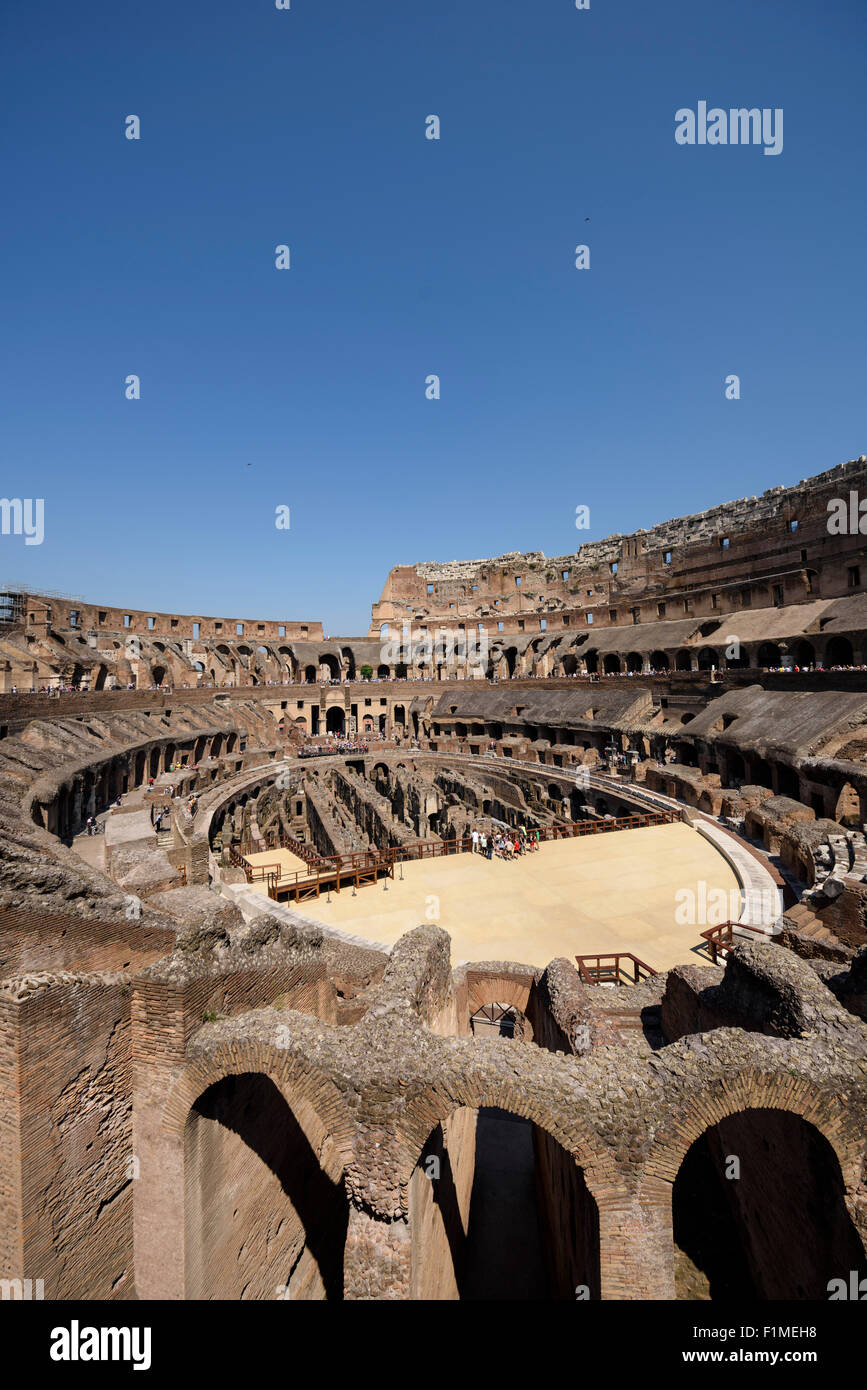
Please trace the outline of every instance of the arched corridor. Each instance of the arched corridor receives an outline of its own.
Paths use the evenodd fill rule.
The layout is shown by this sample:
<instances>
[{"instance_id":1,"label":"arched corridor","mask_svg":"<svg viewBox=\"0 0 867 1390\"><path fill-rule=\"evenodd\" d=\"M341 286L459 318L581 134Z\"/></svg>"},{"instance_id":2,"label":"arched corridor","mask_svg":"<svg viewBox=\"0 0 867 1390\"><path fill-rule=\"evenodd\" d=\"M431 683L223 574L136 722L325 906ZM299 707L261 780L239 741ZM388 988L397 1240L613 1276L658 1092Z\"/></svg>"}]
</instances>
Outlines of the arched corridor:
<instances>
[{"instance_id":1,"label":"arched corridor","mask_svg":"<svg viewBox=\"0 0 867 1390\"><path fill-rule=\"evenodd\" d=\"M345 721L345 712L343 708L338 706L333 706L327 710L326 717L326 732L331 733L343 734Z\"/></svg>"},{"instance_id":2,"label":"arched corridor","mask_svg":"<svg viewBox=\"0 0 867 1390\"><path fill-rule=\"evenodd\" d=\"M781 1110L758 1109L739 1112L708 1128L688 1149L674 1183L672 1201L676 1294L677 1298L743 1300L828 1299L828 1282L857 1270L862 1278L867 1272L864 1250L845 1204L842 1175L836 1154L819 1130L796 1114Z\"/></svg>"},{"instance_id":3,"label":"arched corridor","mask_svg":"<svg viewBox=\"0 0 867 1390\"><path fill-rule=\"evenodd\" d=\"M579 1165L549 1134L521 1116L496 1107L457 1110L432 1131L409 1184L413 1299L488 1301L574 1300L578 1286L586 1286L586 1297L600 1298L598 1212Z\"/></svg>"},{"instance_id":4,"label":"arched corridor","mask_svg":"<svg viewBox=\"0 0 867 1390\"><path fill-rule=\"evenodd\" d=\"M323 1170L304 1131L277 1086L261 1073L228 1076L206 1089L190 1110L185 1131L186 1297L193 1299L341 1299L343 1295L343 1259L348 1219L348 1204L343 1186L332 1181Z\"/></svg>"}]
</instances>

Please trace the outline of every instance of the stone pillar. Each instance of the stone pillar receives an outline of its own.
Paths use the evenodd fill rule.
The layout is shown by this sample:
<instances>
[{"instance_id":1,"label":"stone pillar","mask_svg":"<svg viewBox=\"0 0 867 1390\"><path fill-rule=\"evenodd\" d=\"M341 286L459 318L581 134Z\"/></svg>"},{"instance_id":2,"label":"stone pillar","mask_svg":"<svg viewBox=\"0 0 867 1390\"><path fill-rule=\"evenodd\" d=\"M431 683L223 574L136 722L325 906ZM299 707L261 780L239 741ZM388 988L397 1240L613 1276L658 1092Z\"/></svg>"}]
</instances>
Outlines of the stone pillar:
<instances>
[{"instance_id":1,"label":"stone pillar","mask_svg":"<svg viewBox=\"0 0 867 1390\"><path fill-rule=\"evenodd\" d=\"M347 1233L344 1264L344 1298L348 1301L386 1301L409 1300L411 1296L411 1243L409 1226L404 1220L392 1221L378 1219L351 1205Z\"/></svg>"},{"instance_id":2,"label":"stone pillar","mask_svg":"<svg viewBox=\"0 0 867 1390\"><path fill-rule=\"evenodd\" d=\"M185 1206L184 1137L182 1123L169 1135L163 1126L163 1107L173 1079L183 1062L185 1034L183 991L142 981L134 987L132 1010L133 1046L133 1144L136 1176L133 1185L133 1227L137 1297L141 1299L182 1300L185 1296Z\"/></svg>"}]
</instances>

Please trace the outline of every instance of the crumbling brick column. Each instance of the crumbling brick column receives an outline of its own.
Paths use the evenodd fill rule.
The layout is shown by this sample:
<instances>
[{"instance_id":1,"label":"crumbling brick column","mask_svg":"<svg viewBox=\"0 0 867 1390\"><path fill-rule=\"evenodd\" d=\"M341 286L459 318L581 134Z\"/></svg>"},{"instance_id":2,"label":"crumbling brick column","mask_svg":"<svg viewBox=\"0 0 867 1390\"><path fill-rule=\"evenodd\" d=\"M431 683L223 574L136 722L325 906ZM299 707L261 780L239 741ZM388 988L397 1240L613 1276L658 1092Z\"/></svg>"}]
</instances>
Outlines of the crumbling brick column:
<instances>
[{"instance_id":1,"label":"crumbling brick column","mask_svg":"<svg viewBox=\"0 0 867 1390\"><path fill-rule=\"evenodd\" d=\"M671 1184L659 1178L649 1177L644 1182L641 1196L626 1197L621 1193L614 1194L596 1193L600 1228L601 1295L603 1300L642 1300L672 1299L674 1295L674 1253L671 1211Z\"/></svg>"}]
</instances>

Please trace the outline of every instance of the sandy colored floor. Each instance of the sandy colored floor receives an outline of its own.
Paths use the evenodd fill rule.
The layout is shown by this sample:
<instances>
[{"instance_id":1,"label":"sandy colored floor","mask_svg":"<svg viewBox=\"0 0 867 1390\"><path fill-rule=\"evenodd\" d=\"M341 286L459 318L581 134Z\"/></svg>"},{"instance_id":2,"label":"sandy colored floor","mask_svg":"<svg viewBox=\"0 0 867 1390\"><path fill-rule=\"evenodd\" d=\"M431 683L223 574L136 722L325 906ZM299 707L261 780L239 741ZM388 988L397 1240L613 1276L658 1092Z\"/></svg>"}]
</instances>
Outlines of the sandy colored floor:
<instances>
[{"instance_id":1,"label":"sandy colored floor","mask_svg":"<svg viewBox=\"0 0 867 1390\"><path fill-rule=\"evenodd\" d=\"M298 909L306 915L390 946L406 931L426 921L435 921L452 935L452 961L506 960L543 966L557 956L630 951L659 971L680 963L708 964L707 957L695 953L701 927L675 924L676 891L706 882L708 889L738 889L737 879L720 852L684 823L551 842L511 863L470 854L403 864L403 883L397 878L359 889L354 899L350 890L302 903Z\"/></svg>"},{"instance_id":2,"label":"sandy colored floor","mask_svg":"<svg viewBox=\"0 0 867 1390\"><path fill-rule=\"evenodd\" d=\"M309 868L303 859L284 848L279 848L259 853L249 853L245 857L251 866L280 864L281 868L281 878L292 878L297 872L303 877L309 876L310 872ZM267 891L267 883L258 881L252 886L257 888L261 887L263 891Z\"/></svg>"}]
</instances>

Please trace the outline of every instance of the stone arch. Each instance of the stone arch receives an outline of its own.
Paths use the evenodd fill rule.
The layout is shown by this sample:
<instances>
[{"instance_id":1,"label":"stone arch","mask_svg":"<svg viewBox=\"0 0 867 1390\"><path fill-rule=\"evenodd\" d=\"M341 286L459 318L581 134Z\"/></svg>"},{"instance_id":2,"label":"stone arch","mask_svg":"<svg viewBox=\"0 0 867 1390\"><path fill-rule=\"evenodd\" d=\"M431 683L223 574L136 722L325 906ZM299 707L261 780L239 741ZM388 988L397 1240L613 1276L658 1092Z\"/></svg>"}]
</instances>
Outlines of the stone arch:
<instances>
[{"instance_id":1,"label":"stone arch","mask_svg":"<svg viewBox=\"0 0 867 1390\"><path fill-rule=\"evenodd\" d=\"M545 1108L531 1090L524 1090L514 1084L515 1078L473 1071L461 1076L452 1087L433 1086L417 1095L408 1106L401 1122L401 1144L398 1153L397 1177L403 1211L408 1211L408 1190L413 1171L431 1133L455 1111L462 1108L476 1109L495 1106L527 1119L547 1133L571 1155L593 1178L594 1187L618 1182L612 1154L596 1134L580 1119L580 1110L559 1106L556 1111ZM564 1118L564 1110L568 1110L569 1120Z\"/></svg>"},{"instance_id":2,"label":"stone arch","mask_svg":"<svg viewBox=\"0 0 867 1390\"><path fill-rule=\"evenodd\" d=\"M699 670L709 670L719 666L719 659L716 650L711 647L701 647L698 653L698 666Z\"/></svg>"},{"instance_id":3,"label":"stone arch","mask_svg":"<svg viewBox=\"0 0 867 1390\"><path fill-rule=\"evenodd\" d=\"M792 652L795 663L800 667L811 666L815 664L816 658L816 653L813 644L805 639L795 642Z\"/></svg>"},{"instance_id":4,"label":"stone arch","mask_svg":"<svg viewBox=\"0 0 867 1390\"><path fill-rule=\"evenodd\" d=\"M618 674L621 670L621 663L619 655L615 653L606 653L603 659L603 670L605 674Z\"/></svg>"},{"instance_id":5,"label":"stone arch","mask_svg":"<svg viewBox=\"0 0 867 1390\"><path fill-rule=\"evenodd\" d=\"M763 642L758 648L756 655L756 664L760 667L780 667L782 659L780 649L776 643L768 642Z\"/></svg>"},{"instance_id":6,"label":"stone arch","mask_svg":"<svg viewBox=\"0 0 867 1390\"><path fill-rule=\"evenodd\" d=\"M675 663L675 669L678 671L687 671L691 670L691 653L684 648L677 652Z\"/></svg>"},{"instance_id":7,"label":"stone arch","mask_svg":"<svg viewBox=\"0 0 867 1390\"><path fill-rule=\"evenodd\" d=\"M142 1155L141 1176L135 1192L137 1228L158 1220L163 1237L153 1248L148 1242L143 1252L137 1252L142 1296L150 1298L183 1298L197 1295L187 1293L190 1259L184 1247L189 1245L188 1204L195 1187L193 1172L186 1172L189 1153L187 1126L194 1106L211 1088L231 1077L259 1074L275 1087L299 1127L332 1189L341 1189L352 1150L352 1122L334 1082L305 1061L265 1041L235 1036L214 1046L187 1065L163 1098L155 1100L151 1124L160 1158ZM295 1297L291 1270L287 1278L275 1281L289 1286L285 1297ZM164 1215L167 1207L179 1215L166 1226ZM261 1296L278 1298L276 1288ZM337 1280L330 1278L331 1289ZM291 1012L282 1017L291 1020Z\"/></svg>"},{"instance_id":8,"label":"stone arch","mask_svg":"<svg viewBox=\"0 0 867 1390\"><path fill-rule=\"evenodd\" d=\"M825 666L854 666L854 655L851 641L844 636L834 635L828 641L825 648L824 661Z\"/></svg>"},{"instance_id":9,"label":"stone arch","mask_svg":"<svg viewBox=\"0 0 867 1390\"><path fill-rule=\"evenodd\" d=\"M662 649L658 649L651 652L649 660L651 668L655 670L666 670L669 666L669 659L666 653Z\"/></svg>"},{"instance_id":10,"label":"stone arch","mask_svg":"<svg viewBox=\"0 0 867 1390\"><path fill-rule=\"evenodd\" d=\"M560 1132L550 1113L540 1113L530 1100L508 1084L467 1079L459 1088L468 1093L463 1097L428 1094L410 1118L414 1132L400 1180L410 1228L411 1296L415 1299L504 1296L472 1288L473 1272L462 1265L461 1234L465 1232L472 1247L474 1227L473 1193L480 1176L478 1161L483 1156L484 1126L500 1125L500 1132L511 1137L509 1121L529 1121L531 1129L517 1135L526 1152L527 1143L538 1186L540 1225L547 1235L552 1291L557 1298L574 1299L576 1286L585 1283L592 1299L601 1297L600 1212L589 1175L591 1166L582 1138ZM608 1181L607 1197L618 1179L611 1172L606 1180L596 1173L594 1185ZM439 1182L429 1182L431 1158L438 1161ZM587 1153L598 1156L599 1140L587 1136ZM509 1151L496 1135L497 1156Z\"/></svg>"},{"instance_id":11,"label":"stone arch","mask_svg":"<svg viewBox=\"0 0 867 1390\"><path fill-rule=\"evenodd\" d=\"M328 708L326 714L325 728L327 733L332 733L343 734L345 725L345 711L343 707L335 705Z\"/></svg>"},{"instance_id":12,"label":"stone arch","mask_svg":"<svg viewBox=\"0 0 867 1390\"><path fill-rule=\"evenodd\" d=\"M629 673L641 673L643 666L643 657L641 653L633 651L626 654L626 668Z\"/></svg>"},{"instance_id":13,"label":"stone arch","mask_svg":"<svg viewBox=\"0 0 867 1390\"><path fill-rule=\"evenodd\" d=\"M738 1072L714 1076L705 1068L694 1092L679 1110L673 1121L660 1127L645 1168L646 1173L673 1182L688 1149L701 1134L720 1119L745 1110L782 1109L798 1115L816 1128L828 1140L839 1161L846 1186L857 1187L864 1154L864 1142L851 1115L833 1092L819 1088L808 1076L767 1071L746 1064ZM785 1088L787 1104L779 1105L780 1089Z\"/></svg>"},{"instance_id":14,"label":"stone arch","mask_svg":"<svg viewBox=\"0 0 867 1390\"><path fill-rule=\"evenodd\" d=\"M851 1269L862 1278L867 1271L864 1247L847 1206L840 1163L825 1135L803 1117L783 1108L742 1110L709 1126L687 1151L672 1188L672 1232L675 1249L675 1296L695 1297L696 1285L711 1298L784 1299L818 1299L827 1297L830 1280L843 1275L847 1286Z\"/></svg>"},{"instance_id":15,"label":"stone arch","mask_svg":"<svg viewBox=\"0 0 867 1390\"><path fill-rule=\"evenodd\" d=\"M343 1288L343 1259L348 1221L348 1203L342 1182L333 1181L319 1164L318 1155L284 1095L268 1075L258 1072L227 1075L198 1096L188 1112L184 1137L185 1232L185 1288L187 1299L341 1299Z\"/></svg>"},{"instance_id":16,"label":"stone arch","mask_svg":"<svg viewBox=\"0 0 867 1390\"><path fill-rule=\"evenodd\" d=\"M667 1121L660 1123L645 1167L640 1190L642 1204L652 1218L661 1219L671 1228L673 1186L693 1145L723 1120L752 1112L788 1115L800 1118L821 1137L835 1157L842 1183L843 1200L851 1217L855 1203L847 1196L858 1191L864 1157L864 1139L858 1132L856 1120L832 1091L819 1088L808 1076L794 1070L769 1072L747 1063L736 1071L726 1066L724 1075L709 1073L709 1067L703 1067L701 1079L696 1078L692 1094Z\"/></svg>"}]
</instances>

